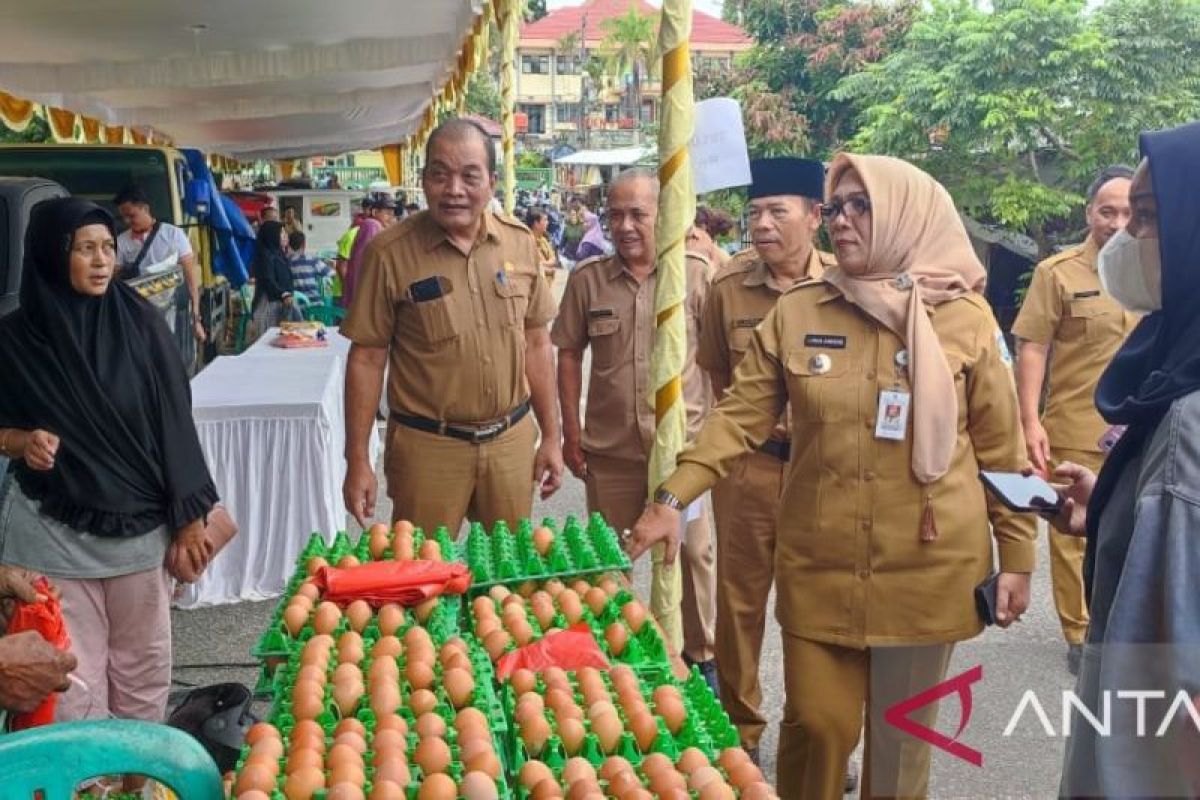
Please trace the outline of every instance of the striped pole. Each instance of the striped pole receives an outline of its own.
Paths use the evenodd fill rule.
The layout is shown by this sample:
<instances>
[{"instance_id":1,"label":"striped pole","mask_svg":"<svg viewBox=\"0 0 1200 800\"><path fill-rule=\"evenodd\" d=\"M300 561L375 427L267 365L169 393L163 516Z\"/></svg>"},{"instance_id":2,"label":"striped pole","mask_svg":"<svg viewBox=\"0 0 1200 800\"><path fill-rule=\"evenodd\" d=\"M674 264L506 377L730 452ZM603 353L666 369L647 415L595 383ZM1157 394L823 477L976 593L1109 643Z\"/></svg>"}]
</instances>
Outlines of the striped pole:
<instances>
[{"instance_id":1,"label":"striped pole","mask_svg":"<svg viewBox=\"0 0 1200 800\"><path fill-rule=\"evenodd\" d=\"M662 111L659 138L659 175L661 187L656 230L657 276L656 299L656 334L650 367L657 427L650 462L649 485L652 491L670 475L686 440L686 410L682 394L682 374L687 348L686 324L683 307L686 293L685 234L696 213L688 148L693 132L693 92L688 40L691 28L691 0L663 0L658 46L662 55ZM681 612L682 581L679 563L669 569L664 566L662 545L652 551L653 569L650 608L675 652L681 651L683 643Z\"/></svg>"},{"instance_id":2,"label":"striped pole","mask_svg":"<svg viewBox=\"0 0 1200 800\"><path fill-rule=\"evenodd\" d=\"M501 40L501 101L502 147L504 165L504 198L503 205L505 212L511 214L515 206L516 171L515 158L515 89L516 75L514 62L517 45L521 0L496 0L498 6Z\"/></svg>"}]
</instances>

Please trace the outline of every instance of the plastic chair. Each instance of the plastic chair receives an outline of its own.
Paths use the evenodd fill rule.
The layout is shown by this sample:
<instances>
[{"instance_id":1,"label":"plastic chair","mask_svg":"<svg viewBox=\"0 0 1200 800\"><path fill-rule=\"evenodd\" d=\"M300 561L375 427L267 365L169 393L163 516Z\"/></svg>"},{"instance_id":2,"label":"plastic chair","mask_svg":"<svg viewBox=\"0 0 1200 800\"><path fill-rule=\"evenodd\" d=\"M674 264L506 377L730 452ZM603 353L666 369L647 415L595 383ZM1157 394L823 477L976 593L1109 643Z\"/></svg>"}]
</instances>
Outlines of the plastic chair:
<instances>
[{"instance_id":1,"label":"plastic chair","mask_svg":"<svg viewBox=\"0 0 1200 800\"><path fill-rule=\"evenodd\" d=\"M171 789L181 800L224 800L222 778L215 763L201 744L186 732L167 726L140 721L108 719L61 723L0 736L0 800L31 800L39 791L43 800L70 800L80 782L105 775L124 774L144 775Z\"/></svg>"},{"instance_id":2,"label":"plastic chair","mask_svg":"<svg viewBox=\"0 0 1200 800\"><path fill-rule=\"evenodd\" d=\"M235 344L235 351L239 354L244 351L247 345L246 338L252 315L253 288L249 283L245 283L239 290L241 305L241 313L238 319L237 337Z\"/></svg>"}]
</instances>

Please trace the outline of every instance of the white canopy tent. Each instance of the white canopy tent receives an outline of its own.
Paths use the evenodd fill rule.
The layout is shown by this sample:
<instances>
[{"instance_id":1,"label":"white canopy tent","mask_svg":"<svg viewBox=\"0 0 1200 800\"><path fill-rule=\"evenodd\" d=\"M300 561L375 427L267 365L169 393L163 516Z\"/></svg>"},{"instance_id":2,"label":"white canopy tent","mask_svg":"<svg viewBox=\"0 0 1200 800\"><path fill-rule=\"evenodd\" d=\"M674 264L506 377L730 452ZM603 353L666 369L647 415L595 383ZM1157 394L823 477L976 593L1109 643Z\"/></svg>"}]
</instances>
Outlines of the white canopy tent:
<instances>
[{"instance_id":1,"label":"white canopy tent","mask_svg":"<svg viewBox=\"0 0 1200 800\"><path fill-rule=\"evenodd\" d=\"M48 105L69 109L114 126L151 126L180 144L243 159L285 159L396 144L420 128L426 109L454 74L462 49L483 9L483 0L356 0L352 4L320 0L191 0L33 0L0 4L0 90Z\"/></svg>"},{"instance_id":2,"label":"white canopy tent","mask_svg":"<svg viewBox=\"0 0 1200 800\"><path fill-rule=\"evenodd\" d=\"M632 146L602 150L583 150L555 159L554 163L559 165L592 166L627 166L651 162L657 153L657 147Z\"/></svg>"}]
</instances>

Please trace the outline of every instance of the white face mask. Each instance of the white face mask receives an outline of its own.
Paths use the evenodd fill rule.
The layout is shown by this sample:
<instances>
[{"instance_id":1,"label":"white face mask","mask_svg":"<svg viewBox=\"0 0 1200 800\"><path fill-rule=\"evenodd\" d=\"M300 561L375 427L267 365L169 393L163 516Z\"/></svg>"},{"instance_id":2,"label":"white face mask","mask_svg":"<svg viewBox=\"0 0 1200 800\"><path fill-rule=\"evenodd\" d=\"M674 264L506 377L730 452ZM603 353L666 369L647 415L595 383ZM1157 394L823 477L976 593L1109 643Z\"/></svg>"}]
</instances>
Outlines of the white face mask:
<instances>
[{"instance_id":1,"label":"white face mask","mask_svg":"<svg viewBox=\"0 0 1200 800\"><path fill-rule=\"evenodd\" d=\"M1125 309L1132 312L1145 313L1157 311L1162 308L1161 264L1158 238L1146 239L1132 237L1124 229L1112 236L1099 253L1098 270L1101 283L1105 291Z\"/></svg>"}]
</instances>

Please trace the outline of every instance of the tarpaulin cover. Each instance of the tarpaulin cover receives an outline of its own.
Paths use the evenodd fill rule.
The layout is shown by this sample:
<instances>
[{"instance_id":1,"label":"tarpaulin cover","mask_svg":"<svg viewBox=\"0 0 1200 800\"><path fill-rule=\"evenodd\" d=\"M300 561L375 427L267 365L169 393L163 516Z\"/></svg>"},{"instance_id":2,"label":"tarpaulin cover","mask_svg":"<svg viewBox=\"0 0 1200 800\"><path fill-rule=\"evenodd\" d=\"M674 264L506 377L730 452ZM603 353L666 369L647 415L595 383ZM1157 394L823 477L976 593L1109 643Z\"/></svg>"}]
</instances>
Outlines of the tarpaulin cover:
<instances>
[{"instance_id":1,"label":"tarpaulin cover","mask_svg":"<svg viewBox=\"0 0 1200 800\"><path fill-rule=\"evenodd\" d=\"M578 623L565 630L551 633L541 639L506 654L496 662L497 677L503 681L518 669L525 668L537 673L554 666L571 672L586 667L608 669L610 665L595 639L589 626L585 623Z\"/></svg>"},{"instance_id":2,"label":"tarpaulin cover","mask_svg":"<svg viewBox=\"0 0 1200 800\"><path fill-rule=\"evenodd\" d=\"M34 587L43 598L33 603L17 603L7 630L9 635L25 631L36 631L49 643L59 650L66 651L70 649L70 640L59 600L54 594L48 581L43 577L34 581ZM54 714L58 695L52 692L35 711L13 717L12 729L19 730L48 724L54 721Z\"/></svg>"},{"instance_id":3,"label":"tarpaulin cover","mask_svg":"<svg viewBox=\"0 0 1200 800\"><path fill-rule=\"evenodd\" d=\"M214 271L226 277L235 289L239 288L247 281L249 264L254 252L255 233L234 201L221 193L210 171L204 154L193 148L181 148L195 179L203 180L208 187L208 213L207 221L214 234L214 250L212 259ZM191 207L186 209L189 214L196 215L197 208Z\"/></svg>"},{"instance_id":4,"label":"tarpaulin cover","mask_svg":"<svg viewBox=\"0 0 1200 800\"><path fill-rule=\"evenodd\" d=\"M392 602L413 606L432 598L445 594L464 594L471 585L472 577L466 565L458 562L446 562L423 560L406 561L381 561L346 568L322 567L315 576L315 582L324 599L334 602L345 602L361 599L376 605Z\"/></svg>"}]
</instances>

